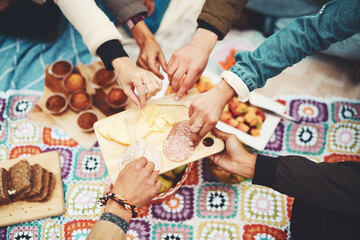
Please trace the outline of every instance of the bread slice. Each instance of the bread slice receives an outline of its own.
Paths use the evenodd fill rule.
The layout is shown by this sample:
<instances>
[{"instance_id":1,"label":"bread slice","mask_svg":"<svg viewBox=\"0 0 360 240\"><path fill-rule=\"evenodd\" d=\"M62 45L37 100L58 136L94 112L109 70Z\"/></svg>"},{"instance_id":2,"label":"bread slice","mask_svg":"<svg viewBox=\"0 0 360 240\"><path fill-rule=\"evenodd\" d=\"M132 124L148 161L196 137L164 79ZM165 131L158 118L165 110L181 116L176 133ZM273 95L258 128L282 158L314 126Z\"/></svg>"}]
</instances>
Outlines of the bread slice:
<instances>
[{"instance_id":1,"label":"bread slice","mask_svg":"<svg viewBox=\"0 0 360 240\"><path fill-rule=\"evenodd\" d=\"M48 201L51 197L55 186L56 180L54 174L50 172L50 185L49 183L48 193L46 197L43 201Z\"/></svg>"},{"instance_id":2,"label":"bread slice","mask_svg":"<svg viewBox=\"0 0 360 240\"><path fill-rule=\"evenodd\" d=\"M6 169L2 168L1 167L0 174L0 205L2 205L10 203L11 201L10 197L8 195L8 173Z\"/></svg>"},{"instance_id":3,"label":"bread slice","mask_svg":"<svg viewBox=\"0 0 360 240\"><path fill-rule=\"evenodd\" d=\"M33 172L33 185L30 192L27 194L26 199L30 199L41 194L44 184L43 179L44 178L45 170L39 164L35 164L32 166Z\"/></svg>"},{"instance_id":4,"label":"bread slice","mask_svg":"<svg viewBox=\"0 0 360 240\"><path fill-rule=\"evenodd\" d=\"M44 169L45 172L43 182L43 187L41 193L39 195L32 198L26 199L31 202L44 201L47 197L50 191L49 189L51 189L51 183L53 176L53 174Z\"/></svg>"},{"instance_id":5,"label":"bread slice","mask_svg":"<svg viewBox=\"0 0 360 240\"><path fill-rule=\"evenodd\" d=\"M16 164L9 169L9 173L8 178L9 179L8 186L8 192L10 196L11 199L15 198L25 191L29 191L29 187L30 189L32 185L32 179L33 175L32 168L29 163L25 160L22 160Z\"/></svg>"}]
</instances>

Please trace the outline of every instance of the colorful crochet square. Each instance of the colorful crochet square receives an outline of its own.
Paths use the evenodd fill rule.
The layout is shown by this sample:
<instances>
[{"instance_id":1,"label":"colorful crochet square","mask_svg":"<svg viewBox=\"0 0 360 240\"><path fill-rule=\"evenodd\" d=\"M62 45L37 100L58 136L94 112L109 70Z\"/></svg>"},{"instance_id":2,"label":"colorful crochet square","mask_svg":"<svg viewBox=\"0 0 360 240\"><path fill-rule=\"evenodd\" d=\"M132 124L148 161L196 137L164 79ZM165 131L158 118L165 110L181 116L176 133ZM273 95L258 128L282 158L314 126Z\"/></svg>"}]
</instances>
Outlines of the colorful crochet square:
<instances>
[{"instance_id":1,"label":"colorful crochet square","mask_svg":"<svg viewBox=\"0 0 360 240\"><path fill-rule=\"evenodd\" d=\"M328 135L327 145L330 152L346 153L355 154L360 154L360 122L350 121L342 121L334 124L330 127Z\"/></svg>"},{"instance_id":2,"label":"colorful crochet square","mask_svg":"<svg viewBox=\"0 0 360 240\"><path fill-rule=\"evenodd\" d=\"M238 224L229 223L222 221L213 221L209 222L202 222L199 226L197 235L196 239L207 240L211 240L222 239L227 240L240 239L239 228Z\"/></svg>"},{"instance_id":3,"label":"colorful crochet square","mask_svg":"<svg viewBox=\"0 0 360 240\"><path fill-rule=\"evenodd\" d=\"M97 179L104 178L107 174L107 170L101 153L99 149L87 150L79 149L75 154L75 167L74 178L78 180L83 179Z\"/></svg>"},{"instance_id":4,"label":"colorful crochet square","mask_svg":"<svg viewBox=\"0 0 360 240\"><path fill-rule=\"evenodd\" d=\"M48 148L44 150L44 152L55 151L57 151L59 154L60 155L61 169L62 178L65 179L66 179L69 174L71 168L72 158L72 153L69 149L63 148Z\"/></svg>"},{"instance_id":5,"label":"colorful crochet square","mask_svg":"<svg viewBox=\"0 0 360 240\"><path fill-rule=\"evenodd\" d=\"M65 235L65 239L78 240L85 240L88 235L92 227L96 222L97 221L91 220L76 220L69 222L65 223L64 227Z\"/></svg>"},{"instance_id":6,"label":"colorful crochet square","mask_svg":"<svg viewBox=\"0 0 360 240\"><path fill-rule=\"evenodd\" d=\"M197 185L199 181L199 176L198 171L199 165L198 167L198 162L196 161L197 162L193 162L193 164L191 170L188 175L184 183L183 184L184 186L189 185Z\"/></svg>"},{"instance_id":7,"label":"colorful crochet square","mask_svg":"<svg viewBox=\"0 0 360 240\"><path fill-rule=\"evenodd\" d=\"M197 211L198 217L203 218L232 218L236 216L237 211L238 199L238 195L236 187L221 185L211 184L206 184L199 188L198 195L199 197L197 201Z\"/></svg>"},{"instance_id":8,"label":"colorful crochet square","mask_svg":"<svg viewBox=\"0 0 360 240\"><path fill-rule=\"evenodd\" d=\"M42 227L41 238L41 240L45 240L52 239L62 240L64 239L63 232L63 226L60 224L50 219L45 221Z\"/></svg>"},{"instance_id":9,"label":"colorful crochet square","mask_svg":"<svg viewBox=\"0 0 360 240\"><path fill-rule=\"evenodd\" d=\"M284 136L284 125L281 121L276 128L268 143L265 148L266 150L277 151L279 152L282 151L283 140Z\"/></svg>"},{"instance_id":10,"label":"colorful crochet square","mask_svg":"<svg viewBox=\"0 0 360 240\"><path fill-rule=\"evenodd\" d=\"M0 121L0 144L5 142L7 137L8 131L8 127L7 120L5 119L1 120Z\"/></svg>"},{"instance_id":11,"label":"colorful crochet square","mask_svg":"<svg viewBox=\"0 0 360 240\"><path fill-rule=\"evenodd\" d=\"M277 226L287 226L286 203L286 196L279 193L269 188L260 186L252 185L248 182L244 182L241 186L241 190L240 195L241 199L239 208L242 221L251 222L255 222Z\"/></svg>"},{"instance_id":12,"label":"colorful crochet square","mask_svg":"<svg viewBox=\"0 0 360 240\"><path fill-rule=\"evenodd\" d=\"M131 239L136 240L134 239L145 240L150 240L150 223L146 222L148 221L140 220L131 220L130 222L129 229L126 235L126 239Z\"/></svg>"},{"instance_id":13,"label":"colorful crochet square","mask_svg":"<svg viewBox=\"0 0 360 240\"><path fill-rule=\"evenodd\" d=\"M36 222L31 222L33 223L29 223L18 225L14 225L9 227L8 231L8 235L6 239L11 239L18 240L16 239L36 240L40 240L40 234L41 226L40 224Z\"/></svg>"},{"instance_id":14,"label":"colorful crochet square","mask_svg":"<svg viewBox=\"0 0 360 240\"><path fill-rule=\"evenodd\" d=\"M7 236L7 227L0 227L0 238L1 240L5 240Z\"/></svg>"},{"instance_id":15,"label":"colorful crochet square","mask_svg":"<svg viewBox=\"0 0 360 240\"><path fill-rule=\"evenodd\" d=\"M102 211L98 202L99 198L104 196L108 189L108 184L104 182L80 182L70 185L70 188L66 195L66 208L65 217L70 218L94 218L99 217Z\"/></svg>"},{"instance_id":16,"label":"colorful crochet square","mask_svg":"<svg viewBox=\"0 0 360 240\"><path fill-rule=\"evenodd\" d=\"M43 133L43 143L52 146L61 145L63 146L74 147L78 145L67 133L60 129L53 129L45 127L44 126Z\"/></svg>"},{"instance_id":17,"label":"colorful crochet square","mask_svg":"<svg viewBox=\"0 0 360 240\"><path fill-rule=\"evenodd\" d=\"M338 162L349 161L353 161L360 162L360 155L352 155L340 154L334 153L329 155L328 155L324 157L324 162L332 162L330 163Z\"/></svg>"},{"instance_id":18,"label":"colorful crochet square","mask_svg":"<svg viewBox=\"0 0 360 240\"><path fill-rule=\"evenodd\" d=\"M360 121L360 105L359 103L355 103L347 102L339 101L341 102L335 102L330 106L332 106L333 114L332 116L334 121L337 122L344 120L355 120Z\"/></svg>"},{"instance_id":19,"label":"colorful crochet square","mask_svg":"<svg viewBox=\"0 0 360 240\"><path fill-rule=\"evenodd\" d=\"M291 197L287 197L287 212L289 220L289 221L291 220L292 208L294 200L295 199Z\"/></svg>"},{"instance_id":20,"label":"colorful crochet square","mask_svg":"<svg viewBox=\"0 0 360 240\"><path fill-rule=\"evenodd\" d=\"M326 122L328 119L328 108L326 104L326 103L321 102L313 100L297 99L296 100L292 100L290 103L289 112L290 115L303 122L312 122L310 123Z\"/></svg>"},{"instance_id":21,"label":"colorful crochet square","mask_svg":"<svg viewBox=\"0 0 360 240\"><path fill-rule=\"evenodd\" d=\"M194 213L194 196L193 189L189 187L181 187L170 199L161 203L152 205L151 208L151 213L154 218L162 220L179 222L182 221L189 220L193 217Z\"/></svg>"},{"instance_id":22,"label":"colorful crochet square","mask_svg":"<svg viewBox=\"0 0 360 240\"><path fill-rule=\"evenodd\" d=\"M4 119L5 118L4 114L5 106L6 108L6 103L5 99L1 98L0 99L0 120Z\"/></svg>"},{"instance_id":23,"label":"colorful crochet square","mask_svg":"<svg viewBox=\"0 0 360 240\"><path fill-rule=\"evenodd\" d=\"M209 159L205 158L200 161L201 169L202 172L201 172L203 179L204 182L208 182L212 183L215 182L219 182L215 177L213 173L211 171L209 167Z\"/></svg>"},{"instance_id":24,"label":"colorful crochet square","mask_svg":"<svg viewBox=\"0 0 360 240\"><path fill-rule=\"evenodd\" d=\"M8 148L4 146L0 146L0 162L3 161L8 160L9 158L9 153Z\"/></svg>"},{"instance_id":25,"label":"colorful crochet square","mask_svg":"<svg viewBox=\"0 0 360 240\"><path fill-rule=\"evenodd\" d=\"M41 139L41 128L37 125L31 122L26 120L22 120L22 121L15 122L10 124L9 126L10 130L10 143L15 145L26 144L30 142L33 143L40 143Z\"/></svg>"},{"instance_id":26,"label":"colorful crochet square","mask_svg":"<svg viewBox=\"0 0 360 240\"><path fill-rule=\"evenodd\" d=\"M7 114L10 118L12 120L17 120L25 118L30 113L32 109L36 104L38 100L38 96L26 96L14 95L9 98L9 103L7 106Z\"/></svg>"},{"instance_id":27,"label":"colorful crochet square","mask_svg":"<svg viewBox=\"0 0 360 240\"><path fill-rule=\"evenodd\" d=\"M289 239L287 233L280 229L259 224L252 224L250 225L245 225L244 228L244 232L242 238L244 240L255 240L253 239L260 240L285 240Z\"/></svg>"},{"instance_id":28,"label":"colorful crochet square","mask_svg":"<svg viewBox=\"0 0 360 240\"><path fill-rule=\"evenodd\" d=\"M10 153L10 159L14 159L18 158L22 156L34 155L42 153L42 151L40 148L40 147L32 145L28 145L24 146L18 146L13 148Z\"/></svg>"},{"instance_id":29,"label":"colorful crochet square","mask_svg":"<svg viewBox=\"0 0 360 240\"><path fill-rule=\"evenodd\" d=\"M326 141L326 135L328 127L327 124L313 124L310 123L306 124L289 124L288 129L286 136L286 143L287 151L291 153L304 154L313 155L317 155L321 154L324 150Z\"/></svg>"},{"instance_id":30,"label":"colorful crochet square","mask_svg":"<svg viewBox=\"0 0 360 240\"><path fill-rule=\"evenodd\" d=\"M157 224L153 226L152 235L152 240L192 240L193 238L193 227L191 226L186 225L182 224ZM138 238L141 239L143 238Z\"/></svg>"},{"instance_id":31,"label":"colorful crochet square","mask_svg":"<svg viewBox=\"0 0 360 240\"><path fill-rule=\"evenodd\" d=\"M150 206L152 205L148 204L144 206L143 207L138 209L138 214L137 218L140 218L148 216L150 208Z\"/></svg>"}]
</instances>

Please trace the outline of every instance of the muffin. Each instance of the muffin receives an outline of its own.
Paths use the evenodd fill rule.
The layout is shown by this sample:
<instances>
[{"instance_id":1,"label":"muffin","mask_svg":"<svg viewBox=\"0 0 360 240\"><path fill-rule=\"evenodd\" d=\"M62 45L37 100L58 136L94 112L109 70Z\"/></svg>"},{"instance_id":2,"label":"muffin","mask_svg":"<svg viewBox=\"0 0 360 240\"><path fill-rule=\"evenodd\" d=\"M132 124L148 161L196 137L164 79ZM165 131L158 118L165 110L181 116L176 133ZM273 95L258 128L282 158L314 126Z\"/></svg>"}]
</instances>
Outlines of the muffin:
<instances>
[{"instance_id":1,"label":"muffin","mask_svg":"<svg viewBox=\"0 0 360 240\"><path fill-rule=\"evenodd\" d=\"M115 87L117 88L112 88L106 97L106 102L108 103L110 107L115 108L121 108L125 106L127 102L128 98L124 92L121 88Z\"/></svg>"},{"instance_id":2,"label":"muffin","mask_svg":"<svg viewBox=\"0 0 360 240\"><path fill-rule=\"evenodd\" d=\"M78 114L77 121L78 126L85 132L89 132L93 131L93 126L95 122L99 119L98 115L92 110L85 110L87 111L83 111Z\"/></svg>"},{"instance_id":3,"label":"muffin","mask_svg":"<svg viewBox=\"0 0 360 240\"><path fill-rule=\"evenodd\" d=\"M69 61L65 60L60 60L55 62L51 65L51 66L49 70L49 74L56 78L63 79L73 71L73 66Z\"/></svg>"},{"instance_id":4,"label":"muffin","mask_svg":"<svg viewBox=\"0 0 360 240\"><path fill-rule=\"evenodd\" d=\"M48 112L52 114L60 114L66 110L68 103L68 102L64 94L60 93L54 93L48 97L45 103L45 106Z\"/></svg>"},{"instance_id":5,"label":"muffin","mask_svg":"<svg viewBox=\"0 0 360 240\"><path fill-rule=\"evenodd\" d=\"M71 96L70 94L69 103L69 105L71 109L77 112L80 111L90 108L92 104L92 100L91 96L84 91L76 91L78 92L74 92Z\"/></svg>"},{"instance_id":6,"label":"muffin","mask_svg":"<svg viewBox=\"0 0 360 240\"><path fill-rule=\"evenodd\" d=\"M75 91L84 89L86 83L85 80L80 74L77 73L73 73L69 75L63 80L63 85L66 90L70 92L74 92Z\"/></svg>"},{"instance_id":7,"label":"muffin","mask_svg":"<svg viewBox=\"0 0 360 240\"><path fill-rule=\"evenodd\" d=\"M116 80L115 73L112 71L108 71L104 68L100 68L102 69L97 70L94 75L92 79L92 82L95 87L100 88L107 86L112 83Z\"/></svg>"}]
</instances>

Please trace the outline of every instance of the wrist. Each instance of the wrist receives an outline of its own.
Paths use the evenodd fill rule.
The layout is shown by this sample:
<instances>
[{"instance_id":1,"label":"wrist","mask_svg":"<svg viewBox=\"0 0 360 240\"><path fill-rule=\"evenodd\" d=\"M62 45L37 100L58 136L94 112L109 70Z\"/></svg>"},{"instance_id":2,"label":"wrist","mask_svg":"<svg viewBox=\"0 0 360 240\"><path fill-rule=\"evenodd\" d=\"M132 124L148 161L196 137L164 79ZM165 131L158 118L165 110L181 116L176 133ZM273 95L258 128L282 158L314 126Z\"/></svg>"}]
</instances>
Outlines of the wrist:
<instances>
[{"instance_id":1,"label":"wrist","mask_svg":"<svg viewBox=\"0 0 360 240\"><path fill-rule=\"evenodd\" d=\"M148 40L149 41L156 41L154 36L151 32L146 25L144 21L139 21L131 30L131 32L139 47L142 48Z\"/></svg>"},{"instance_id":2,"label":"wrist","mask_svg":"<svg viewBox=\"0 0 360 240\"><path fill-rule=\"evenodd\" d=\"M206 50L209 56L212 51L218 39L217 35L211 31L202 28L198 28L195 33L192 39L191 43Z\"/></svg>"},{"instance_id":3,"label":"wrist","mask_svg":"<svg viewBox=\"0 0 360 240\"><path fill-rule=\"evenodd\" d=\"M220 83L217 84L214 89L218 92L216 93L221 96L220 100L223 105L224 105L230 101L236 94L235 90L224 80L221 80Z\"/></svg>"},{"instance_id":4,"label":"wrist","mask_svg":"<svg viewBox=\"0 0 360 240\"><path fill-rule=\"evenodd\" d=\"M239 159L238 158L239 166L237 169L237 174L244 177L249 179L253 179L255 171L255 167L256 161L257 156L254 154L248 153L246 157L244 159L243 155L241 155L242 157L243 158ZM244 151L246 151L245 149Z\"/></svg>"},{"instance_id":5,"label":"wrist","mask_svg":"<svg viewBox=\"0 0 360 240\"><path fill-rule=\"evenodd\" d=\"M105 207L104 212L108 212L116 215L120 217L126 221L128 222L130 221L132 217L132 213L128 211L122 206L113 200L111 199L109 199Z\"/></svg>"},{"instance_id":6,"label":"wrist","mask_svg":"<svg viewBox=\"0 0 360 240\"><path fill-rule=\"evenodd\" d=\"M130 65L132 65L132 63L129 57L119 57L121 58L117 58L112 61L112 65L117 72L120 72L127 68Z\"/></svg>"}]
</instances>

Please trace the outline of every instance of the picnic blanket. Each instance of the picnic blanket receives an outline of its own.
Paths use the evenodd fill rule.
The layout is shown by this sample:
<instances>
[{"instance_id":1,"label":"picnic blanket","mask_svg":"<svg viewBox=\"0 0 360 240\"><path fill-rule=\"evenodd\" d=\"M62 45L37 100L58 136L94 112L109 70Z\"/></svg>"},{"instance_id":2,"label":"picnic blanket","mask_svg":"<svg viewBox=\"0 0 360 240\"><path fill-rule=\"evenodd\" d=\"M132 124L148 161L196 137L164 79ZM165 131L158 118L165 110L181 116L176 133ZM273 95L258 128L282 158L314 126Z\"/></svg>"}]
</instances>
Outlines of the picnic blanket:
<instances>
[{"instance_id":1,"label":"picnic blanket","mask_svg":"<svg viewBox=\"0 0 360 240\"><path fill-rule=\"evenodd\" d=\"M170 200L142 208L139 218L131 220L127 239L183 239L260 239L264 240L277 239L290 239L289 224L293 199L268 188L251 184L250 179L237 184L229 185L218 182L209 169L207 159L196 162L184 184ZM99 146L95 145L91 150L86 150L72 139L61 129L45 127L27 120L27 116L40 97L39 92L23 90L0 92L0 161L53 150L57 150L61 155L62 181L64 187L66 211L64 215L0 228L0 239L85 239L91 228L101 214L102 209L97 201L109 190L110 180ZM289 114L303 120L301 124L284 121L280 122L262 154L273 156L293 154L299 154L317 162L360 161L360 100L332 98L325 99L309 96L285 96L277 98L286 105Z\"/></svg>"}]
</instances>

